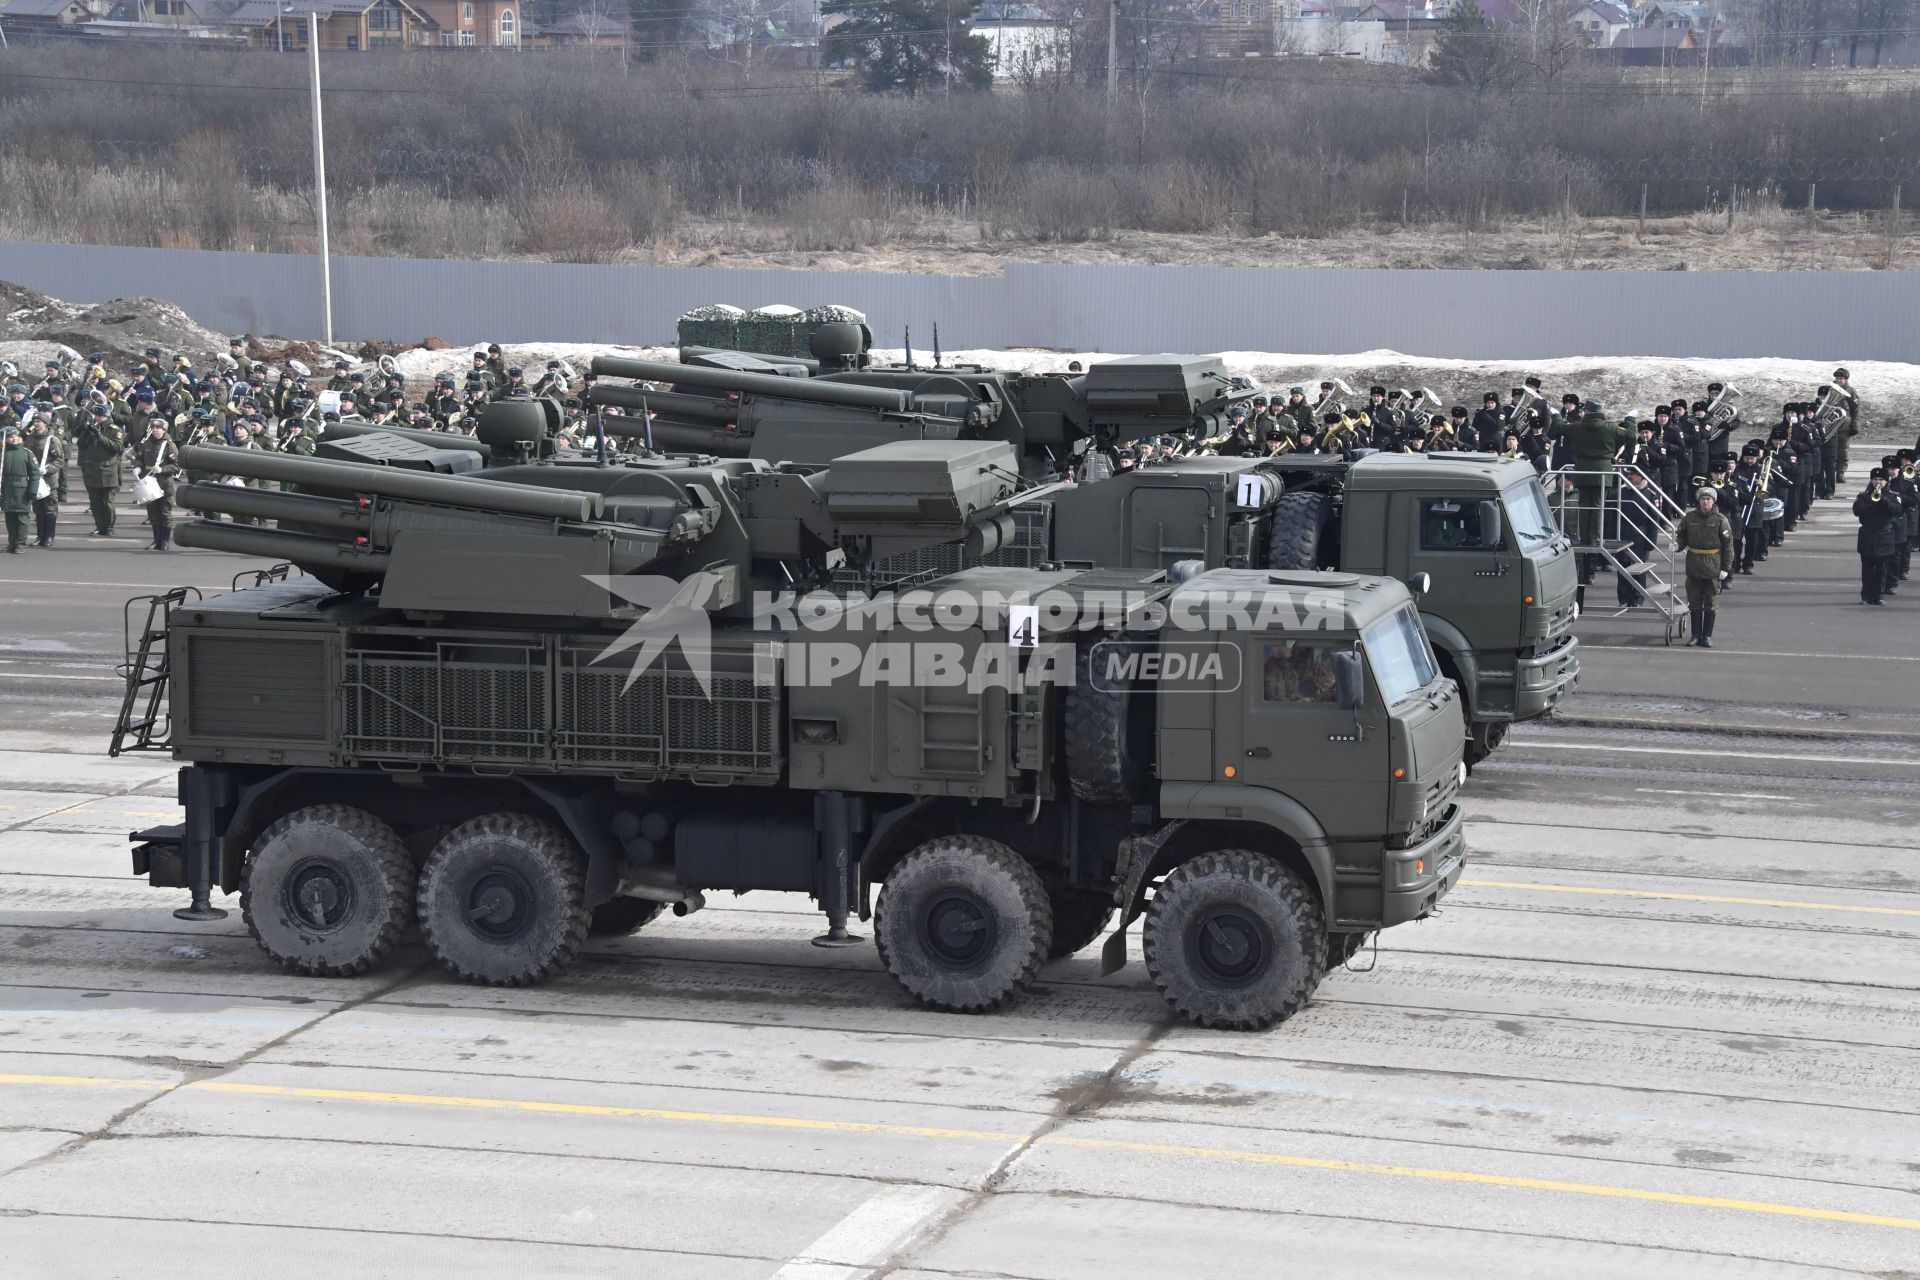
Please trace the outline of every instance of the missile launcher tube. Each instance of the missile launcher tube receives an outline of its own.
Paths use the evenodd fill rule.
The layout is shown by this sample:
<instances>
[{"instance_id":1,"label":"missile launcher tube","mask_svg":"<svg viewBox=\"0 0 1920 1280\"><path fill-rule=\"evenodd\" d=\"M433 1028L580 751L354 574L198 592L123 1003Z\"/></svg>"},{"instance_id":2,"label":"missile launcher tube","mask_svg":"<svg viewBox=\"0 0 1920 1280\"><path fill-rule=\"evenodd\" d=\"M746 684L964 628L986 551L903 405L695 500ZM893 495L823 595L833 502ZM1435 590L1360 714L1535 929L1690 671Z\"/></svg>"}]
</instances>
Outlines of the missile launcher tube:
<instances>
[{"instance_id":1,"label":"missile launcher tube","mask_svg":"<svg viewBox=\"0 0 1920 1280\"><path fill-rule=\"evenodd\" d=\"M327 567L385 573L389 562L389 553L356 550L353 546L321 537L286 531L233 526L205 521L196 521L177 527L173 539L182 547L207 549L290 561L304 568Z\"/></svg>"},{"instance_id":2,"label":"missile launcher tube","mask_svg":"<svg viewBox=\"0 0 1920 1280\"><path fill-rule=\"evenodd\" d=\"M178 487L175 496L176 504L192 511L232 515L346 532L367 532L372 526L372 513L345 501L218 484L191 483Z\"/></svg>"},{"instance_id":3,"label":"missile launcher tube","mask_svg":"<svg viewBox=\"0 0 1920 1280\"><path fill-rule=\"evenodd\" d=\"M591 368L595 374L709 389L892 412L905 412L911 409L910 393L895 389L826 382L632 358L603 356L594 358Z\"/></svg>"},{"instance_id":4,"label":"missile launcher tube","mask_svg":"<svg viewBox=\"0 0 1920 1280\"><path fill-rule=\"evenodd\" d=\"M186 446L180 450L180 462L186 470L303 485L319 490L360 492L502 513L581 521L597 518L602 510L601 495L575 490L552 489L412 471L385 466L298 457L222 447Z\"/></svg>"}]
</instances>

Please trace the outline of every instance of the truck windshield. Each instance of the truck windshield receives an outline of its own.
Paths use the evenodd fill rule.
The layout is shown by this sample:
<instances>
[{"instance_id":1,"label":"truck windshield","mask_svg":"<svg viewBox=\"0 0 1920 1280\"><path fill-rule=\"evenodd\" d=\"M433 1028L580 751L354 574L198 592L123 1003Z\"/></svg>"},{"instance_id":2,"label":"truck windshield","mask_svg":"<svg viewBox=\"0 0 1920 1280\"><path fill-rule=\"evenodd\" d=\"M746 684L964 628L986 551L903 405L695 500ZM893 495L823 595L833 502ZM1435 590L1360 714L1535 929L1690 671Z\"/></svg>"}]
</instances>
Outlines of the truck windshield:
<instances>
[{"instance_id":1,"label":"truck windshield","mask_svg":"<svg viewBox=\"0 0 1920 1280\"><path fill-rule=\"evenodd\" d=\"M1529 481L1509 487L1502 495L1509 520L1523 547L1551 541L1556 531L1553 518L1547 506L1543 492L1537 483Z\"/></svg>"},{"instance_id":2,"label":"truck windshield","mask_svg":"<svg viewBox=\"0 0 1920 1280\"><path fill-rule=\"evenodd\" d=\"M1412 606L1406 606L1362 632L1362 640L1382 695L1390 706L1410 696L1435 679L1438 671L1427 639Z\"/></svg>"}]
</instances>

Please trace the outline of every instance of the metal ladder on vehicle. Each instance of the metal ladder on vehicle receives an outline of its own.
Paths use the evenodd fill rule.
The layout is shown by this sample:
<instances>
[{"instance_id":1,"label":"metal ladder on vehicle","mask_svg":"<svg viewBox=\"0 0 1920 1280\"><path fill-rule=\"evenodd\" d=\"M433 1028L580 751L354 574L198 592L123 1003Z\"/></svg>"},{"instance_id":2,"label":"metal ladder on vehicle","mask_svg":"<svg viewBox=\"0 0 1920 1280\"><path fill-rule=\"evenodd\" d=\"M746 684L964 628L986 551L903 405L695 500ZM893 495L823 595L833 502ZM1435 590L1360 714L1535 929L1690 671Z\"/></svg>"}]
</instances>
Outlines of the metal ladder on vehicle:
<instances>
[{"instance_id":1,"label":"metal ladder on vehicle","mask_svg":"<svg viewBox=\"0 0 1920 1280\"><path fill-rule=\"evenodd\" d=\"M1575 543L1575 553L1604 560L1616 573L1635 580L1639 602L1614 608L1608 616L1622 617L1647 604L1661 619L1664 644L1686 633L1688 615L1684 594L1684 553L1675 549L1674 536L1684 510L1659 488L1654 478L1633 464L1621 464L1607 471L1581 470L1570 467L1547 473L1549 502L1563 530L1570 529L1568 514L1591 515L1599 522L1601 536L1593 543ZM1583 489L1598 489L1598 505L1586 504L1579 498ZM1636 487L1621 480L1629 473L1643 476L1648 483ZM1635 541L1651 544L1644 558L1633 550Z\"/></svg>"},{"instance_id":2,"label":"metal ladder on vehicle","mask_svg":"<svg viewBox=\"0 0 1920 1280\"><path fill-rule=\"evenodd\" d=\"M110 757L126 751L166 750L170 745L171 727L169 692L171 672L167 639L171 612L201 594L195 587L177 587L163 594L135 597L127 601L123 612L123 661L118 670L127 683L109 750ZM147 612L136 645L133 625L134 609L144 603Z\"/></svg>"}]
</instances>

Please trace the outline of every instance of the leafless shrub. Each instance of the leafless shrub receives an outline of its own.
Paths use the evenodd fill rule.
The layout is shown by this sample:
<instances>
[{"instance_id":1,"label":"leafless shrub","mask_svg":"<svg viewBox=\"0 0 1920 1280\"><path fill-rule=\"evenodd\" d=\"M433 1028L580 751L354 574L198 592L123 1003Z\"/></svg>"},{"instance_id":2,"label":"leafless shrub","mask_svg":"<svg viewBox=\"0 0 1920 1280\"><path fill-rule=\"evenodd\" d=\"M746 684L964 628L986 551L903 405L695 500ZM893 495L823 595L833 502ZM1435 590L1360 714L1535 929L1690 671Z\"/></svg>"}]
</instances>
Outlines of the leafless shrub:
<instances>
[{"instance_id":1,"label":"leafless shrub","mask_svg":"<svg viewBox=\"0 0 1920 1280\"><path fill-rule=\"evenodd\" d=\"M611 262L627 244L627 227L606 198L583 184L571 184L532 196L520 228L520 249L559 261L594 263Z\"/></svg>"}]
</instances>

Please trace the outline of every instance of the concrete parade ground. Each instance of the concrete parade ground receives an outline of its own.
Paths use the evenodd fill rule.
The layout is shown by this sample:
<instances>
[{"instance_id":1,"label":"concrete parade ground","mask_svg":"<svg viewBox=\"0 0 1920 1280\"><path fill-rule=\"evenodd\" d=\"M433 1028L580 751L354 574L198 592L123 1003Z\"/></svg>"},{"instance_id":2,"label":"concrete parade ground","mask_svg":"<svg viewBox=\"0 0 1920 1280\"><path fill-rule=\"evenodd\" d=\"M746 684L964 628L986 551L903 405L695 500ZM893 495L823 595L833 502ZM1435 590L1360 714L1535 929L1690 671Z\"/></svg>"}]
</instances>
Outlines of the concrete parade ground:
<instances>
[{"instance_id":1,"label":"concrete parade ground","mask_svg":"<svg viewBox=\"0 0 1920 1280\"><path fill-rule=\"evenodd\" d=\"M1390 931L1290 1021L1259 1035L1202 1031L1175 1020L1138 963L1102 979L1097 946L1047 966L1034 990L1003 1012L972 1018L915 1009L868 948L814 949L821 922L801 896L752 895L589 946L565 977L543 988L495 991L452 982L414 938L372 975L330 982L283 973L248 938L238 910L209 926L174 919L187 896L130 877L127 831L178 819L165 755L108 756L126 597L182 582L221 592L247 560L202 551L148 552L139 511L124 508L117 540L91 539L83 501L64 508L57 545L0 560L0 1275L19 1277L252 1277L286 1268L338 1276L603 1276L743 1280L1253 1277L1920 1277L1920 577L1884 608L1862 608L1847 486L1724 600L1713 651L1666 645L1646 617L1611 618L1612 579L1589 588L1581 688L1554 722L1520 728L1464 789L1472 860L1436 918Z\"/></svg>"}]
</instances>

